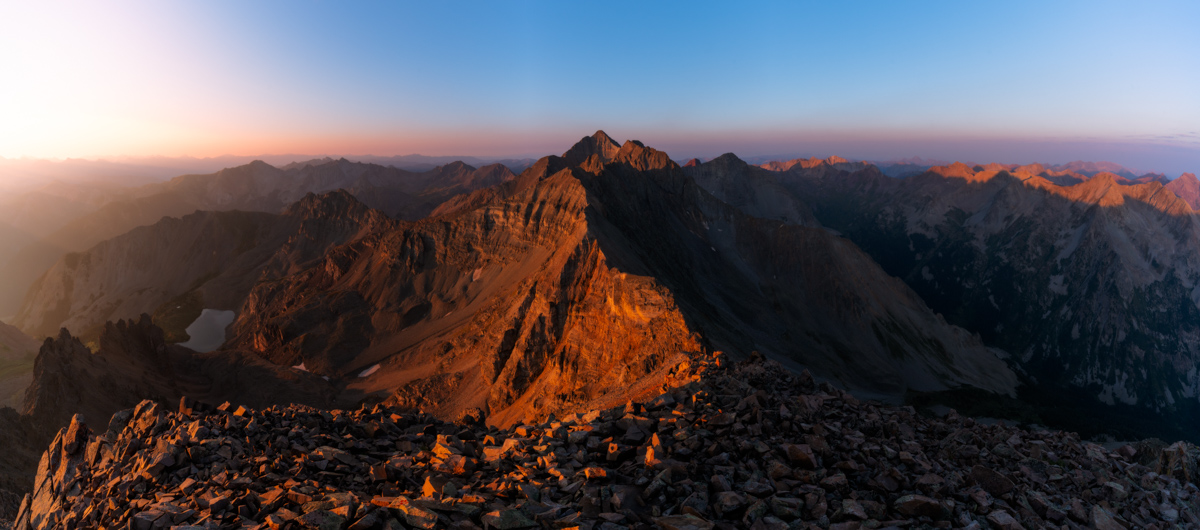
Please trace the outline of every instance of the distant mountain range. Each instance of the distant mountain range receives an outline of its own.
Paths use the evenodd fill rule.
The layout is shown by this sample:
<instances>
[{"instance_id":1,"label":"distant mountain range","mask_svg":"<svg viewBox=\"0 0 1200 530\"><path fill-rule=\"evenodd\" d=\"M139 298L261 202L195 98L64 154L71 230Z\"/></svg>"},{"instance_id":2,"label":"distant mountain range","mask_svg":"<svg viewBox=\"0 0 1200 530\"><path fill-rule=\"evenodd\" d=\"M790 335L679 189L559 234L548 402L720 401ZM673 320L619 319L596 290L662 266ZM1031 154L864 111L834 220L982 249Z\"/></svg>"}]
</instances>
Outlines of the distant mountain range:
<instances>
[{"instance_id":1,"label":"distant mountain range","mask_svg":"<svg viewBox=\"0 0 1200 530\"><path fill-rule=\"evenodd\" d=\"M423 172L412 172L389 167L340 159L313 161L280 169L260 161L203 175L183 175L167 181L142 186L81 195L87 199L71 202L60 194L25 194L12 211L30 210L45 213L51 220L36 224L26 218L24 227L0 224L0 242L11 241L11 246L0 247L0 276L6 280L0 287L0 315L12 315L32 283L58 259L68 253L81 251L140 226L150 225L165 217L181 217L198 210L213 211L234 210L277 213L308 193L344 189L357 196L367 204L397 218L414 219L425 217L443 202L454 196L501 183L515 176L504 166L497 164L476 168L458 161ZM23 217L13 214L14 222Z\"/></svg>"}]
</instances>

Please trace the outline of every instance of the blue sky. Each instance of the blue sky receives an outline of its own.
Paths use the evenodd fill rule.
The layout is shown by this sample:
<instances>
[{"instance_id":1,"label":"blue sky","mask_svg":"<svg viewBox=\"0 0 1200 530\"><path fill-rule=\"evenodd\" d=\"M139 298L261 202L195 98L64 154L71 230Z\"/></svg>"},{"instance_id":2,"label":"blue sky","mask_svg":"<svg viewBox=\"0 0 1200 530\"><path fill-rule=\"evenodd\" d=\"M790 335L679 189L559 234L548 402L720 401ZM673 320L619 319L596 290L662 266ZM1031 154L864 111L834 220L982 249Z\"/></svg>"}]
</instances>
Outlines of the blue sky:
<instances>
[{"instance_id":1,"label":"blue sky","mask_svg":"<svg viewBox=\"0 0 1200 530\"><path fill-rule=\"evenodd\" d=\"M14 3L0 5L0 68L9 80L0 92L0 156L210 155L272 153L537 155L564 150L574 139L598 129L665 148L675 157L716 155L729 150L748 155L919 156L980 161L1055 162L1117 154L1125 165L1172 173L1200 167L1200 2L745 2L214 2Z\"/></svg>"}]
</instances>

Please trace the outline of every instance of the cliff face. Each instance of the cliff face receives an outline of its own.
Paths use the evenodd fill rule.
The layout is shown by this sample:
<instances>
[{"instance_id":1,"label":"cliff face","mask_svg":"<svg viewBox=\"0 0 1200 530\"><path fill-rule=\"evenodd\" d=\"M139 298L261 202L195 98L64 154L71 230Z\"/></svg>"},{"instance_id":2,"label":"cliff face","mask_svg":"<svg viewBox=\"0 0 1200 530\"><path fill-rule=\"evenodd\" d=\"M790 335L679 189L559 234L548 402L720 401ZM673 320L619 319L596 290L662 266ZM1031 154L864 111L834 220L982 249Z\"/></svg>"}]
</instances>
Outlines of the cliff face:
<instances>
[{"instance_id":1,"label":"cliff face","mask_svg":"<svg viewBox=\"0 0 1200 530\"><path fill-rule=\"evenodd\" d=\"M322 262L280 281L256 286L235 323L229 348L255 351L279 365L299 366L324 375L351 378L378 363L382 368L358 384L368 391L394 390L392 400L446 412L471 408L491 409L494 418L521 419L526 412L554 410L628 386L685 352L700 350L669 295L650 278L624 274L610 267L604 250L588 233L586 191L571 170L564 170L512 198L455 216L412 224L398 223L331 251ZM521 401L508 417L504 411Z\"/></svg>"}]
</instances>

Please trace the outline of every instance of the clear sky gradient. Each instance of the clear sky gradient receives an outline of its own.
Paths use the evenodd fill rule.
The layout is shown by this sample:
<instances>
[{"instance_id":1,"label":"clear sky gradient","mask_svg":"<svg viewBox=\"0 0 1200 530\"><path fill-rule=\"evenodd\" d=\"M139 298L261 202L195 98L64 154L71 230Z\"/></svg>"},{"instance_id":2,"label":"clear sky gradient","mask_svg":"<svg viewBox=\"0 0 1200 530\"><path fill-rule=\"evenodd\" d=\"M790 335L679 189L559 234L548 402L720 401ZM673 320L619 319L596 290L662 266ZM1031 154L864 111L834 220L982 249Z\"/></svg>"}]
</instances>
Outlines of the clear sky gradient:
<instances>
[{"instance_id":1,"label":"clear sky gradient","mask_svg":"<svg viewBox=\"0 0 1200 530\"><path fill-rule=\"evenodd\" d=\"M1200 167L1200 2L613 2L330 2L257 0L186 2L0 2L0 157L93 157L123 155L210 156L278 153L533 156L564 151L576 138L598 129L665 149L677 158L735 152L744 155L829 155L857 158L922 157L1021 163L1103 159L1172 175Z\"/></svg>"}]
</instances>

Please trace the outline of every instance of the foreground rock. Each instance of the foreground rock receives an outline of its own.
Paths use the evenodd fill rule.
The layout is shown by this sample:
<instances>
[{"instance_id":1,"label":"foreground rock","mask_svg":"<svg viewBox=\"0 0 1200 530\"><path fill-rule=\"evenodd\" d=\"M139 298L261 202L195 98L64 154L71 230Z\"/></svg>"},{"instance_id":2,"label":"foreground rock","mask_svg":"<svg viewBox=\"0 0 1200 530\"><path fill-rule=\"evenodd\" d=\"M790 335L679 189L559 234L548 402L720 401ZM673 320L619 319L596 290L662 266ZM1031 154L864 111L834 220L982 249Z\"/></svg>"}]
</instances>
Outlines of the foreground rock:
<instances>
[{"instance_id":1,"label":"foreground rock","mask_svg":"<svg viewBox=\"0 0 1200 530\"><path fill-rule=\"evenodd\" d=\"M149 400L89 429L78 416L61 432L42 459L33 494L25 498L15 528L296 528L342 529L455 528L816 528L950 527L973 528L1169 528L1198 525L1194 449L1181 443L1165 448L1148 443L1111 452L1068 433L1027 431L1001 425L983 425L953 414L943 419L920 418L912 409L865 402L771 362L752 361L721 370L712 359L702 359L706 377L642 403L506 429L440 421L425 414L399 414L380 406L352 411L325 411L299 406L258 411L227 405L205 412L185 399L176 412Z\"/></svg>"}]
</instances>

